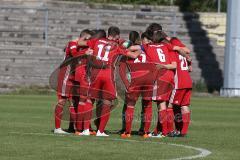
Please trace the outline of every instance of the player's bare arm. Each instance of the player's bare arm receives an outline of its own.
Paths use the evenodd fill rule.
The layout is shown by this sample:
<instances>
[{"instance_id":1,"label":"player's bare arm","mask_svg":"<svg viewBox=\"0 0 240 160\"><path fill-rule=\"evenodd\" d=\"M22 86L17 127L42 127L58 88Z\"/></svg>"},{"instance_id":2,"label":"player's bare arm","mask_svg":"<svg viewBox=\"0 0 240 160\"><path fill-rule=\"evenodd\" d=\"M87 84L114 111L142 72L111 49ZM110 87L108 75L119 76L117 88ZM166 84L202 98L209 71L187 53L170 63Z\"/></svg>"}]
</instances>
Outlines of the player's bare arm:
<instances>
[{"instance_id":1,"label":"player's bare arm","mask_svg":"<svg viewBox=\"0 0 240 160\"><path fill-rule=\"evenodd\" d=\"M131 46L127 49L131 51L136 51L141 50L141 46L139 45L134 45L132 46Z\"/></svg>"},{"instance_id":2,"label":"player's bare arm","mask_svg":"<svg viewBox=\"0 0 240 160\"><path fill-rule=\"evenodd\" d=\"M188 51L187 53L188 49L183 49L185 48L187 47L185 47L173 46L173 50L176 51L178 52L176 53L178 53L184 57L187 58L187 59L190 63L192 60L189 54L190 52L188 54Z\"/></svg>"},{"instance_id":3,"label":"player's bare arm","mask_svg":"<svg viewBox=\"0 0 240 160\"><path fill-rule=\"evenodd\" d=\"M158 64L155 66L159 69L162 69L175 70L177 66L177 63L175 62L170 63L172 64Z\"/></svg>"},{"instance_id":4,"label":"player's bare arm","mask_svg":"<svg viewBox=\"0 0 240 160\"><path fill-rule=\"evenodd\" d=\"M78 45L81 46L89 46L87 44L87 40L83 39L79 39L78 41Z\"/></svg>"},{"instance_id":5,"label":"player's bare arm","mask_svg":"<svg viewBox=\"0 0 240 160\"><path fill-rule=\"evenodd\" d=\"M141 53L141 51L140 50L132 51L129 50L127 53L127 56L134 59L138 57Z\"/></svg>"}]
</instances>

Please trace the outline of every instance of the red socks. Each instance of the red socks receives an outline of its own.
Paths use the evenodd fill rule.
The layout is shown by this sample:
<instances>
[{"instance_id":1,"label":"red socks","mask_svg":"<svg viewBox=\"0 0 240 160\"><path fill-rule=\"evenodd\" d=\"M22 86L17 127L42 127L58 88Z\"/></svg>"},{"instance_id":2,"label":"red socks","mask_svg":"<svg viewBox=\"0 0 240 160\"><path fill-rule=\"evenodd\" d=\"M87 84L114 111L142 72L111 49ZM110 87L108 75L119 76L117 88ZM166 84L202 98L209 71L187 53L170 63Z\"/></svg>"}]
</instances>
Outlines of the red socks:
<instances>
[{"instance_id":1,"label":"red socks","mask_svg":"<svg viewBox=\"0 0 240 160\"><path fill-rule=\"evenodd\" d=\"M132 124L134 113L134 107L132 106L127 106L125 113L125 117L126 129L126 133L131 134L131 130Z\"/></svg>"},{"instance_id":2,"label":"red socks","mask_svg":"<svg viewBox=\"0 0 240 160\"><path fill-rule=\"evenodd\" d=\"M167 113L166 108L165 110L159 111L159 116L158 114L159 121L162 127L162 133L163 135L167 135L168 131L167 124Z\"/></svg>"},{"instance_id":3,"label":"red socks","mask_svg":"<svg viewBox=\"0 0 240 160\"><path fill-rule=\"evenodd\" d=\"M77 131L82 131L83 129L83 122L84 118L83 120L84 115L83 117L84 113L84 109L85 103L83 102L79 102L77 112L76 121L76 125Z\"/></svg>"},{"instance_id":4,"label":"red socks","mask_svg":"<svg viewBox=\"0 0 240 160\"><path fill-rule=\"evenodd\" d=\"M174 115L173 108L167 108L167 125L168 133L175 131L174 130Z\"/></svg>"},{"instance_id":5,"label":"red socks","mask_svg":"<svg viewBox=\"0 0 240 160\"><path fill-rule=\"evenodd\" d=\"M104 104L101 106L101 115L100 120L99 129L98 129L101 133L104 132L105 128L110 117L110 108L111 106Z\"/></svg>"},{"instance_id":6,"label":"red socks","mask_svg":"<svg viewBox=\"0 0 240 160\"><path fill-rule=\"evenodd\" d=\"M88 102L87 101L84 107L84 118L83 116L84 122L83 121L84 125L84 130L89 129L90 129L90 125L92 116L92 110L93 108L92 103Z\"/></svg>"},{"instance_id":7,"label":"red socks","mask_svg":"<svg viewBox=\"0 0 240 160\"><path fill-rule=\"evenodd\" d=\"M190 121L190 112L186 113L183 113L182 116L183 126L181 132L182 135L186 135L187 134Z\"/></svg>"},{"instance_id":8,"label":"red socks","mask_svg":"<svg viewBox=\"0 0 240 160\"><path fill-rule=\"evenodd\" d=\"M150 105L146 106L144 108L144 131L145 133L149 133L150 128L152 119L152 106Z\"/></svg>"},{"instance_id":9,"label":"red socks","mask_svg":"<svg viewBox=\"0 0 240 160\"><path fill-rule=\"evenodd\" d=\"M61 121L63 113L63 106L59 105L56 105L55 112L55 128L57 129L61 127Z\"/></svg>"}]
</instances>

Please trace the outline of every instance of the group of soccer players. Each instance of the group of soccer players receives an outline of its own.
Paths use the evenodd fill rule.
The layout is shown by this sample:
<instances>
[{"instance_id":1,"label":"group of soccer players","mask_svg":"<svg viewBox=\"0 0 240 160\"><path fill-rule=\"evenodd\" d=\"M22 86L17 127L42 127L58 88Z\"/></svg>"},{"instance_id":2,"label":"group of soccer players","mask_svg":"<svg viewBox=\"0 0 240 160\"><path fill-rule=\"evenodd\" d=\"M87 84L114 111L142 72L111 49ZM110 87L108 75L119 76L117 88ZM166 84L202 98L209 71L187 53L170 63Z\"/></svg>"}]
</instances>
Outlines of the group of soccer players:
<instances>
[{"instance_id":1,"label":"group of soccer players","mask_svg":"<svg viewBox=\"0 0 240 160\"><path fill-rule=\"evenodd\" d=\"M58 74L57 85L58 102L55 109L55 126L54 133L65 134L72 132L79 136L83 135L110 136L105 133L105 128L110 118L111 109L114 108L114 100L117 99L116 72L125 86L125 101L122 112L123 122L121 133L122 138L130 138L135 105L141 94L142 102L142 120L139 132L144 138L155 137L163 137L168 136L173 137L177 136L182 137L187 134L190 121L190 108L189 110L192 86L192 81L189 72L192 71L190 54L190 50L177 38L167 36L163 30L161 24L153 23L146 28L146 31L141 34L136 31L130 31L128 40L124 40L120 38L120 28L113 26L109 27L107 33L103 30L83 30L78 38L69 42L65 49L66 56L64 62L60 65ZM61 124L64 106L69 106L70 120L68 132L61 129ZM153 112L152 107L153 103L156 103L158 108L158 116L157 125L152 133L150 130ZM94 103L96 107L96 119L93 121L96 127L96 131L92 129L91 122L93 115Z\"/></svg>"}]
</instances>

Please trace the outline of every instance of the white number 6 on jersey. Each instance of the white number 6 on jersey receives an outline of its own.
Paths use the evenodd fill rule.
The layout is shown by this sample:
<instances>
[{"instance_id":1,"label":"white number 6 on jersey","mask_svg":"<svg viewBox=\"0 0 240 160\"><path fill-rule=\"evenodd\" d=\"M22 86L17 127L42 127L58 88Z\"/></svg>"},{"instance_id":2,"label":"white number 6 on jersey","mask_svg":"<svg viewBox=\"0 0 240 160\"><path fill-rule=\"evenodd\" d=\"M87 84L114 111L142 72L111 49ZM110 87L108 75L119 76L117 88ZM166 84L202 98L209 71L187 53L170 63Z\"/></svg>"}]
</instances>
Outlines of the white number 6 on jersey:
<instances>
[{"instance_id":1,"label":"white number 6 on jersey","mask_svg":"<svg viewBox=\"0 0 240 160\"><path fill-rule=\"evenodd\" d=\"M161 62L166 62L166 59L164 54L161 48L157 48L157 51L159 59Z\"/></svg>"}]
</instances>

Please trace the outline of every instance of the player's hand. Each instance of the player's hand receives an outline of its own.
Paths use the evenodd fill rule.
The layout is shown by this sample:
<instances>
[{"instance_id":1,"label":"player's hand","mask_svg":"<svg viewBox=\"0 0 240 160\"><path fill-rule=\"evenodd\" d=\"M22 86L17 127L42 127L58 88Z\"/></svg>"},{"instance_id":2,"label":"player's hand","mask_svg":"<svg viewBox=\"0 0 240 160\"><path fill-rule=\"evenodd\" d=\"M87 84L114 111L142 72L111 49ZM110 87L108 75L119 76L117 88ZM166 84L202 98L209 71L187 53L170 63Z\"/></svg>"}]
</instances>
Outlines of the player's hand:
<instances>
[{"instance_id":1,"label":"player's hand","mask_svg":"<svg viewBox=\"0 0 240 160\"><path fill-rule=\"evenodd\" d=\"M93 54L93 50L92 49L88 49L85 53L87 55L92 55Z\"/></svg>"},{"instance_id":2,"label":"player's hand","mask_svg":"<svg viewBox=\"0 0 240 160\"><path fill-rule=\"evenodd\" d=\"M189 66L188 67L188 71L191 72L193 71L193 69L191 65Z\"/></svg>"},{"instance_id":3,"label":"player's hand","mask_svg":"<svg viewBox=\"0 0 240 160\"><path fill-rule=\"evenodd\" d=\"M192 58L189 56L186 57L186 58L188 62L192 62Z\"/></svg>"},{"instance_id":4,"label":"player's hand","mask_svg":"<svg viewBox=\"0 0 240 160\"><path fill-rule=\"evenodd\" d=\"M158 64L156 65L157 69L162 69L166 68L165 65L161 64Z\"/></svg>"}]
</instances>

